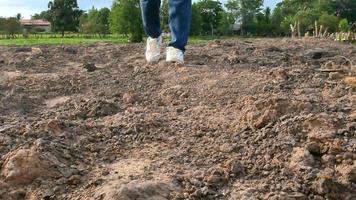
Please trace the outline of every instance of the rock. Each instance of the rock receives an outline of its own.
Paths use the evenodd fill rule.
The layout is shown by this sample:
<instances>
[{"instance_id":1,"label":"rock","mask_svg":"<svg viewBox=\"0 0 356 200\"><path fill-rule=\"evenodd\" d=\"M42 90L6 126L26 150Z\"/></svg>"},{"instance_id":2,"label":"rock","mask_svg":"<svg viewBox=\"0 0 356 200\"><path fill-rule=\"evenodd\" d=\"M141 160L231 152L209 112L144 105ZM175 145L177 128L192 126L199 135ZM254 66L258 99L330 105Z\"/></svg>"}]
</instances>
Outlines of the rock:
<instances>
[{"instance_id":1,"label":"rock","mask_svg":"<svg viewBox=\"0 0 356 200\"><path fill-rule=\"evenodd\" d=\"M97 68L95 64L93 63L86 63L82 66L86 69L87 69L88 72L95 72L93 71L97 70Z\"/></svg>"},{"instance_id":2,"label":"rock","mask_svg":"<svg viewBox=\"0 0 356 200\"><path fill-rule=\"evenodd\" d=\"M38 178L48 178L54 174L49 170L49 165L45 162L40 159L39 154L35 150L31 149L20 149L13 152L9 153L6 157L5 161L2 166L1 174L4 178L5 182L6 182L12 185L25 185L30 183L34 180Z\"/></svg>"},{"instance_id":3,"label":"rock","mask_svg":"<svg viewBox=\"0 0 356 200\"><path fill-rule=\"evenodd\" d=\"M298 171L304 169L310 169L311 167L314 163L314 159L313 157L307 149L297 147L293 149L292 155L289 166L293 171Z\"/></svg>"}]
</instances>

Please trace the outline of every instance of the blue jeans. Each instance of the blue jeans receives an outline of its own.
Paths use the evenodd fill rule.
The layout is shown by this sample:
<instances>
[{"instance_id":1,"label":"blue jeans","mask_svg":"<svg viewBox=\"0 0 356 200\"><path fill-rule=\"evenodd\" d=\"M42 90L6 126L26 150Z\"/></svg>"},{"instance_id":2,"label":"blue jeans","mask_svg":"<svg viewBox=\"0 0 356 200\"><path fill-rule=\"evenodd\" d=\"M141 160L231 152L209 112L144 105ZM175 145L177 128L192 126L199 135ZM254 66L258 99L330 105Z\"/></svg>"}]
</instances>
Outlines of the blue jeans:
<instances>
[{"instance_id":1,"label":"blue jeans","mask_svg":"<svg viewBox=\"0 0 356 200\"><path fill-rule=\"evenodd\" d=\"M169 0L169 25L171 32L172 39L169 45L178 49L185 51L185 47L187 43L190 29L191 17L191 0ZM159 37L162 32L160 25L160 10L161 0L140 0L142 15L144 29L148 36L155 38Z\"/></svg>"}]
</instances>

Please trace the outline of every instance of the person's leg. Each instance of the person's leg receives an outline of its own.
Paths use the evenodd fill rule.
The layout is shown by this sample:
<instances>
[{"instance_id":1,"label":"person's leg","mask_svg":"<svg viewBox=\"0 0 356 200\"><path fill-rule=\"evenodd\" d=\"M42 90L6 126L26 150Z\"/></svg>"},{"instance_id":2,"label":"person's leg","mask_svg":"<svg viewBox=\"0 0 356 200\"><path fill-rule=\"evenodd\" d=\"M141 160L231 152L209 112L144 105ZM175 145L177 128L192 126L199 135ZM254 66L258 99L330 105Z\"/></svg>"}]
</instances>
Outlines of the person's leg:
<instances>
[{"instance_id":1,"label":"person's leg","mask_svg":"<svg viewBox=\"0 0 356 200\"><path fill-rule=\"evenodd\" d=\"M190 29L191 19L191 14L192 10L191 6L191 0L169 0L169 27L170 25L172 39L169 45L175 48L182 50L183 52L185 51L185 47L187 43Z\"/></svg>"},{"instance_id":2,"label":"person's leg","mask_svg":"<svg viewBox=\"0 0 356 200\"><path fill-rule=\"evenodd\" d=\"M152 38L158 38L161 34L160 19L159 14L160 16L160 8L161 0L140 0L140 4L142 13L143 24L146 34Z\"/></svg>"}]
</instances>

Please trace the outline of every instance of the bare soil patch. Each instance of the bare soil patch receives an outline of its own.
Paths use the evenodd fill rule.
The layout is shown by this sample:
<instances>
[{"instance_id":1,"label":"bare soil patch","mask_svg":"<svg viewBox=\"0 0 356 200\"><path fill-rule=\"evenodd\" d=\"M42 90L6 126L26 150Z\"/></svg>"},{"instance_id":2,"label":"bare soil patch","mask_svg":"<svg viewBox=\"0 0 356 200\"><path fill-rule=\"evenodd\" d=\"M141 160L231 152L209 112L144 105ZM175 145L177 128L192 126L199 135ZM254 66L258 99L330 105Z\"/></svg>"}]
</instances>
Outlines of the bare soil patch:
<instances>
[{"instance_id":1,"label":"bare soil patch","mask_svg":"<svg viewBox=\"0 0 356 200\"><path fill-rule=\"evenodd\" d=\"M189 46L185 65L178 66L161 61L153 65L146 65L143 54L144 44L99 44L68 46L0 47L0 168L0 199L8 200L67 199L99 200L178 199L316 199L356 199L356 193L356 47L324 40L253 39L215 41Z\"/></svg>"}]
</instances>

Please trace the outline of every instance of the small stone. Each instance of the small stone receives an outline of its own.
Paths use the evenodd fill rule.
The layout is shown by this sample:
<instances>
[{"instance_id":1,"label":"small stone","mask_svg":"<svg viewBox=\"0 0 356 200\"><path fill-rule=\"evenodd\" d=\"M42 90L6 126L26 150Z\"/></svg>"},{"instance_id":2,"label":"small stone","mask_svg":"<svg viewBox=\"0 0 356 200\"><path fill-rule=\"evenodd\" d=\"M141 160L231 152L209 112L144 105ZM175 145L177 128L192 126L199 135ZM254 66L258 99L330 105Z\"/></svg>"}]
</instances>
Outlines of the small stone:
<instances>
[{"instance_id":1,"label":"small stone","mask_svg":"<svg viewBox=\"0 0 356 200\"><path fill-rule=\"evenodd\" d=\"M97 68L95 64L93 63L86 63L82 66L86 69L87 69L88 72L95 72L93 71L97 70Z\"/></svg>"},{"instance_id":2,"label":"small stone","mask_svg":"<svg viewBox=\"0 0 356 200\"><path fill-rule=\"evenodd\" d=\"M105 171L102 171L102 175L105 176L110 174L111 173L107 170L103 170Z\"/></svg>"},{"instance_id":3,"label":"small stone","mask_svg":"<svg viewBox=\"0 0 356 200\"><path fill-rule=\"evenodd\" d=\"M181 113L185 110L182 108L177 108L176 112L179 113Z\"/></svg>"}]
</instances>

